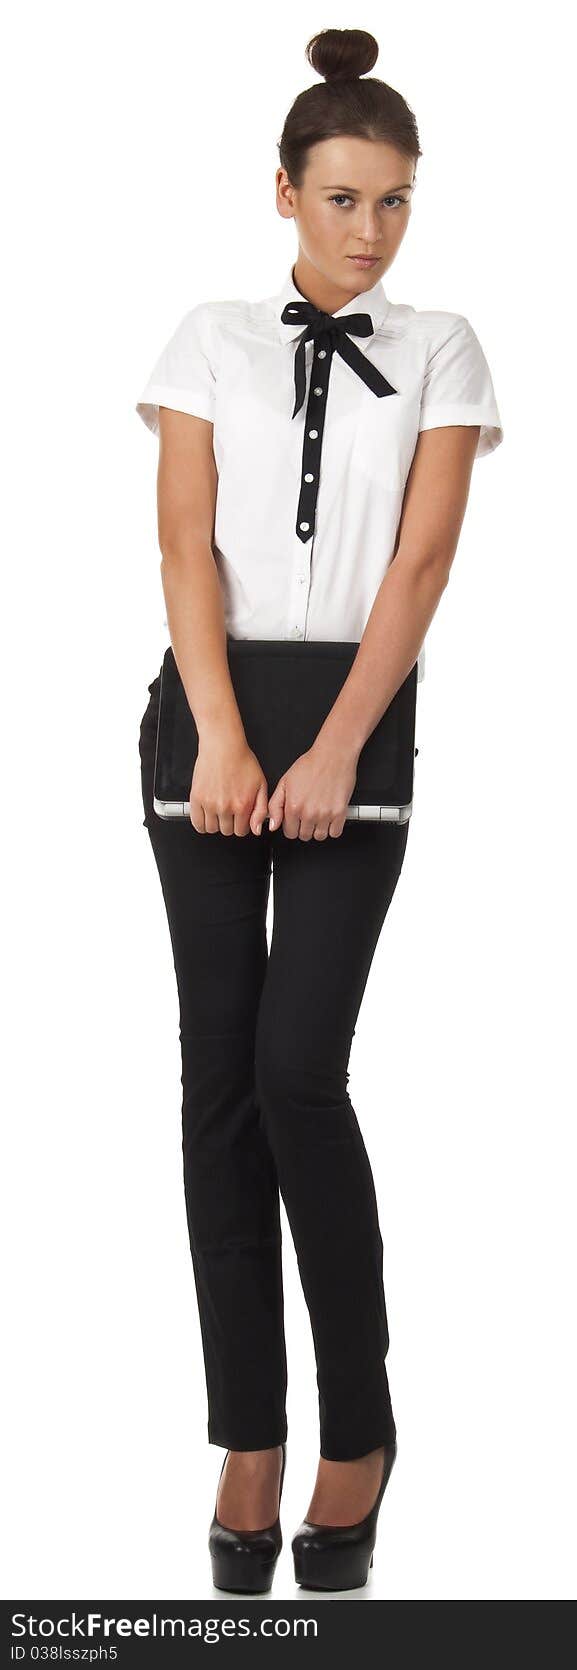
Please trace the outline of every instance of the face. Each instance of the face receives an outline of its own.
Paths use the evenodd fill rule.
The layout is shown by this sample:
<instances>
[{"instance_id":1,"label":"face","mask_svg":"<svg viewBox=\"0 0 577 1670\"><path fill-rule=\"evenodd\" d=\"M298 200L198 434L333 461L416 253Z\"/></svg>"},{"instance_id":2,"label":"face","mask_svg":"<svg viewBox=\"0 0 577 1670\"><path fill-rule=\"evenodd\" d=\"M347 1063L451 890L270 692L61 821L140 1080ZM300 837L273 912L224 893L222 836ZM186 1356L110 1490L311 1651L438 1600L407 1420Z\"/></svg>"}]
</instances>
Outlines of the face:
<instances>
[{"instance_id":1,"label":"face","mask_svg":"<svg viewBox=\"0 0 577 1670\"><path fill-rule=\"evenodd\" d=\"M415 163L391 144L349 136L328 139L312 148L302 187L295 190L282 167L276 172L277 210L285 218L296 219L300 249L292 272L296 285L316 306L333 313L351 298L374 286L392 264L408 225L415 182ZM367 267L352 258L358 254L376 257Z\"/></svg>"}]
</instances>

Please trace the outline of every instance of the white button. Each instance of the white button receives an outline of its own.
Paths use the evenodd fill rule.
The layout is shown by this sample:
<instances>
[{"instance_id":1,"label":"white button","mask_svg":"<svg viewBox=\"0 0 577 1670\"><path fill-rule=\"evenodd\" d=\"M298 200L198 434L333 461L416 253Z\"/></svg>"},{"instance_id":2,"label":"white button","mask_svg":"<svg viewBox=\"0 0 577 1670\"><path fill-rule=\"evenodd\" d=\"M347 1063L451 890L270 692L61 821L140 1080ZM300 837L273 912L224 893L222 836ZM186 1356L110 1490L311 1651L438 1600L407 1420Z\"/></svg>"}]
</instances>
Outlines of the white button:
<instances>
[{"instance_id":1,"label":"white button","mask_svg":"<svg viewBox=\"0 0 577 1670\"><path fill-rule=\"evenodd\" d=\"M304 521L299 524L299 528L303 531L308 531L310 525L308 522Z\"/></svg>"},{"instance_id":2,"label":"white button","mask_svg":"<svg viewBox=\"0 0 577 1670\"><path fill-rule=\"evenodd\" d=\"M306 582L307 576L306 574L301 574L299 577L299 584L302 584Z\"/></svg>"},{"instance_id":3,"label":"white button","mask_svg":"<svg viewBox=\"0 0 577 1670\"><path fill-rule=\"evenodd\" d=\"M323 391L322 387L315 387L314 391L315 395L319 396L322 395Z\"/></svg>"},{"instance_id":4,"label":"white button","mask_svg":"<svg viewBox=\"0 0 577 1670\"><path fill-rule=\"evenodd\" d=\"M310 438L317 438L318 436L318 431L315 429L313 429L308 432Z\"/></svg>"},{"instance_id":5,"label":"white button","mask_svg":"<svg viewBox=\"0 0 577 1670\"><path fill-rule=\"evenodd\" d=\"M310 473L306 473L304 478L306 482L311 482L315 479L314 478L313 474L309 472Z\"/></svg>"},{"instance_id":6,"label":"white button","mask_svg":"<svg viewBox=\"0 0 577 1670\"><path fill-rule=\"evenodd\" d=\"M322 358L326 357L326 350L319 350L318 357L318 358L322 359Z\"/></svg>"}]
</instances>

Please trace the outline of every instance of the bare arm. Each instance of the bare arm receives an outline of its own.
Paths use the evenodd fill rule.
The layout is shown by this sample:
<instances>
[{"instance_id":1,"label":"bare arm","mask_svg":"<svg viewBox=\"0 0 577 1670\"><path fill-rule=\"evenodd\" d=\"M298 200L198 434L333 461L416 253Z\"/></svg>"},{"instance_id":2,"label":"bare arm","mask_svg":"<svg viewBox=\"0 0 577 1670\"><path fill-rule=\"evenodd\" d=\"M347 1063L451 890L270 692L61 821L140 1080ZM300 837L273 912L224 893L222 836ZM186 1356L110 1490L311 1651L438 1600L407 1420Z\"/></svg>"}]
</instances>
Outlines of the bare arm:
<instances>
[{"instance_id":1,"label":"bare arm","mask_svg":"<svg viewBox=\"0 0 577 1670\"><path fill-rule=\"evenodd\" d=\"M349 674L317 738L320 748L336 746L356 757L415 662L445 586L456 551L469 493L470 480L480 427L462 425L426 430L419 436L407 482L395 554L378 591Z\"/></svg>"},{"instance_id":2,"label":"bare arm","mask_svg":"<svg viewBox=\"0 0 577 1670\"><path fill-rule=\"evenodd\" d=\"M162 553L161 574L170 636L178 669L199 731L224 726L240 734L243 729L228 669L222 593L212 547L216 506L217 474L212 444L213 425L207 420L161 407L159 413L160 442L157 487L159 545Z\"/></svg>"},{"instance_id":3,"label":"bare arm","mask_svg":"<svg viewBox=\"0 0 577 1670\"><path fill-rule=\"evenodd\" d=\"M212 444L213 424L202 418L160 406L159 413L160 444L157 489L159 543L162 555L161 574L170 636L176 663L199 734L199 750L192 781L190 802L191 820L198 833L248 834L250 828L257 834L267 810L267 786L258 761L248 746L229 671L222 591L212 548L218 479Z\"/></svg>"}]
</instances>

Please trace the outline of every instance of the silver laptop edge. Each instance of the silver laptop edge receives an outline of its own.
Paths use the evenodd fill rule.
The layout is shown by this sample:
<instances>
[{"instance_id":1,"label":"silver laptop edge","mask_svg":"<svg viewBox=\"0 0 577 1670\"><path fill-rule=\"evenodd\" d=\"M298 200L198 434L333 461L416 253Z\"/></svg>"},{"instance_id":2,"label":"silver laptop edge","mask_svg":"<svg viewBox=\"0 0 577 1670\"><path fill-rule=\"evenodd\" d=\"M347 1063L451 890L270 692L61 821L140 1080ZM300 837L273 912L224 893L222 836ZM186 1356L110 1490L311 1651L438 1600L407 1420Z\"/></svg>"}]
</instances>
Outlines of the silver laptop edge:
<instances>
[{"instance_id":1,"label":"silver laptop edge","mask_svg":"<svg viewBox=\"0 0 577 1670\"><path fill-rule=\"evenodd\" d=\"M355 805L348 808L345 818L350 821L385 821L403 823L410 818L413 808L413 802L401 806L379 805ZM167 820L185 818L190 816L189 802L163 801L153 796L153 809L158 816Z\"/></svg>"}]
</instances>

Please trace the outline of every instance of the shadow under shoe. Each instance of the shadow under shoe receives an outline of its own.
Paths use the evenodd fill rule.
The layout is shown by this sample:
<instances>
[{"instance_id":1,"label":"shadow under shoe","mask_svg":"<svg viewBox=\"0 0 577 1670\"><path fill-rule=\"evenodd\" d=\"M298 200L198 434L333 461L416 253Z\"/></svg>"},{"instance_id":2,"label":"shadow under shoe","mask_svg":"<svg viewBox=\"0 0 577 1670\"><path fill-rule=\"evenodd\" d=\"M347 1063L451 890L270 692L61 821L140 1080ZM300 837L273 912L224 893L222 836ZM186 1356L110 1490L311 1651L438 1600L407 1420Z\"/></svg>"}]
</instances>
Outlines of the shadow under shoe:
<instances>
[{"instance_id":1,"label":"shadow under shoe","mask_svg":"<svg viewBox=\"0 0 577 1670\"><path fill-rule=\"evenodd\" d=\"M366 1585L369 1569L373 1562L373 1552L376 1541L378 1513L397 1453L396 1438L393 1444L385 1446L382 1478L376 1500L366 1516L356 1524L335 1526L316 1525L306 1520L302 1522L292 1540L295 1576L295 1581L306 1588L336 1590L360 1587Z\"/></svg>"},{"instance_id":2,"label":"shadow under shoe","mask_svg":"<svg viewBox=\"0 0 577 1670\"><path fill-rule=\"evenodd\" d=\"M252 1531L240 1531L220 1524L216 1514L216 1506L209 1532L209 1548L212 1566L213 1584L217 1588L240 1593L264 1593L270 1591L277 1562L283 1543L280 1521L280 1509L286 1461L286 1442L282 1443L282 1460L279 1489L279 1515L270 1527ZM221 1477L229 1451L227 1451L221 1470Z\"/></svg>"}]
</instances>

